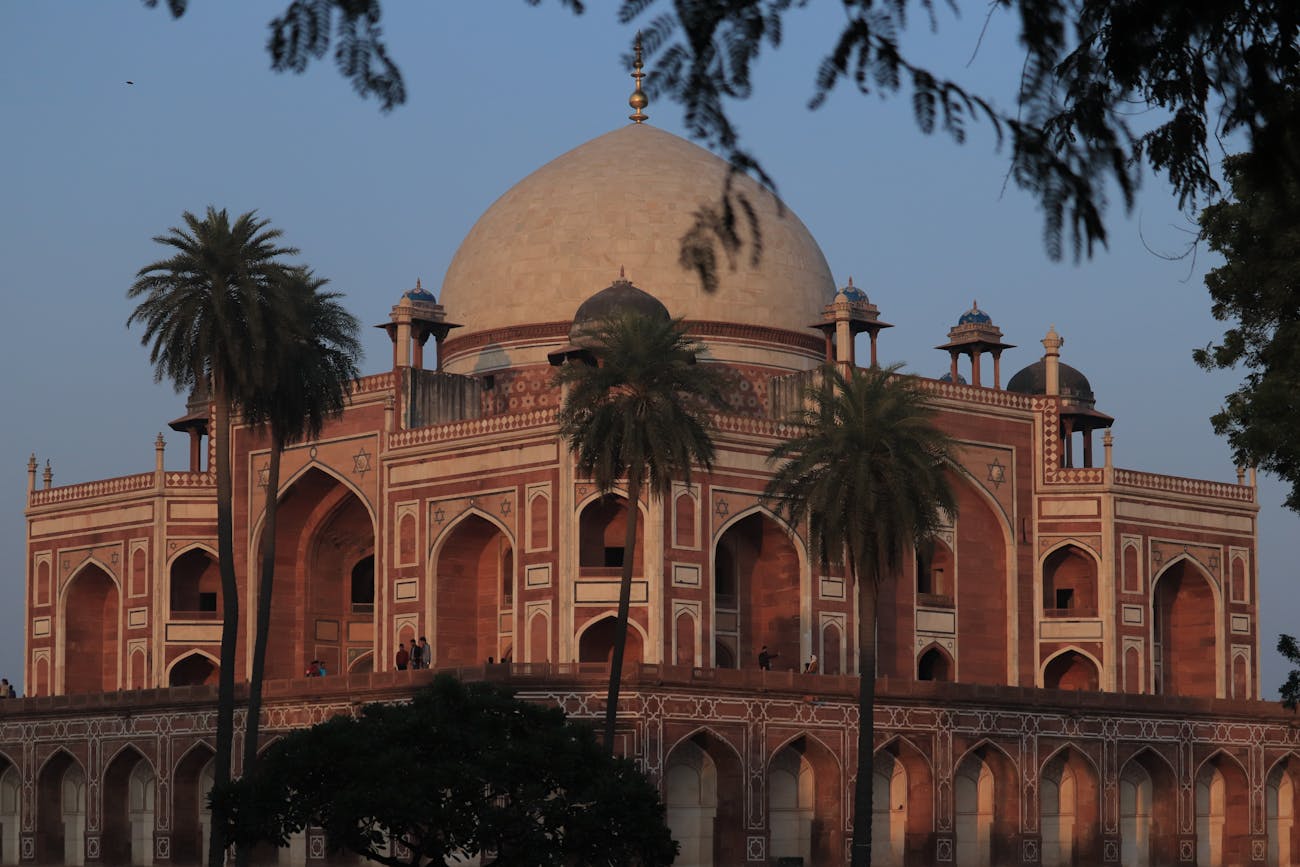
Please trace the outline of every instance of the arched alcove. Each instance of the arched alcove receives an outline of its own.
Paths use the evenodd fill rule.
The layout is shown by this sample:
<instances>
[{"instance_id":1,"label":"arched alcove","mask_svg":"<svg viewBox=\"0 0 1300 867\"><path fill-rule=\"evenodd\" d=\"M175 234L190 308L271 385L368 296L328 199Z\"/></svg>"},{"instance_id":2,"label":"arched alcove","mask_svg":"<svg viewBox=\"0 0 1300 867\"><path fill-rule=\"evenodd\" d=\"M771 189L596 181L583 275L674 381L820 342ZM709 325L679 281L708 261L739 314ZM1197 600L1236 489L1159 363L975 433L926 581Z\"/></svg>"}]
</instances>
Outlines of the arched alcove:
<instances>
[{"instance_id":1,"label":"arched alcove","mask_svg":"<svg viewBox=\"0 0 1300 867\"><path fill-rule=\"evenodd\" d=\"M215 618L221 615L221 583L217 559L203 548L192 548L178 556L172 561L169 569L170 609L172 618Z\"/></svg>"},{"instance_id":2,"label":"arched alcove","mask_svg":"<svg viewBox=\"0 0 1300 867\"><path fill-rule=\"evenodd\" d=\"M478 514L470 514L455 524L437 546L434 564L435 602L434 615L435 619L434 664L444 667L482 664L488 657L499 658L504 637L501 628L501 614L513 606L513 593L507 602L504 591L507 585L513 588L514 557L510 541L500 527Z\"/></svg>"},{"instance_id":3,"label":"arched alcove","mask_svg":"<svg viewBox=\"0 0 1300 867\"><path fill-rule=\"evenodd\" d=\"M353 614L370 614L374 611L375 593L375 558L373 552L359 559L352 567L350 571L350 588L351 610Z\"/></svg>"},{"instance_id":4,"label":"arched alcove","mask_svg":"<svg viewBox=\"0 0 1300 867\"><path fill-rule=\"evenodd\" d=\"M1042 567L1042 594L1044 615L1050 617L1073 617L1090 618L1098 616L1098 568L1096 559L1080 547L1073 545L1065 545L1050 552L1044 560Z\"/></svg>"},{"instance_id":5,"label":"arched alcove","mask_svg":"<svg viewBox=\"0 0 1300 867\"><path fill-rule=\"evenodd\" d=\"M923 681L938 681L949 682L954 679L955 666L951 658L945 650L937 645L931 645L918 657L917 666L917 679Z\"/></svg>"},{"instance_id":6,"label":"arched alcove","mask_svg":"<svg viewBox=\"0 0 1300 867\"><path fill-rule=\"evenodd\" d=\"M627 521L627 500L619 495L608 495L591 500L583 509L579 517L579 566L581 574L588 576L605 576L619 574L624 564ZM644 544L644 519L637 522L635 549L633 555L633 576L643 576Z\"/></svg>"},{"instance_id":7,"label":"arched alcove","mask_svg":"<svg viewBox=\"0 0 1300 867\"><path fill-rule=\"evenodd\" d=\"M219 667L213 660L201 653L195 652L183 657L173 664L168 673L168 685L172 687L198 685L216 685L219 674Z\"/></svg>"},{"instance_id":8,"label":"arched alcove","mask_svg":"<svg viewBox=\"0 0 1300 867\"><path fill-rule=\"evenodd\" d=\"M919 596L917 604L947 607L953 605L954 587L954 559L952 551L944 541L936 538L925 541L917 547L915 553L916 589Z\"/></svg>"},{"instance_id":9,"label":"arched alcove","mask_svg":"<svg viewBox=\"0 0 1300 867\"><path fill-rule=\"evenodd\" d=\"M612 661L617 628L617 619L613 615L599 619L585 628L579 638L579 663L603 663L608 664ZM641 632L629 622L624 653L624 671L641 664L643 657L643 645Z\"/></svg>"},{"instance_id":10,"label":"arched alcove","mask_svg":"<svg viewBox=\"0 0 1300 867\"><path fill-rule=\"evenodd\" d=\"M798 664L801 654L799 627L800 603L800 557L785 527L766 512L755 511L736 520L719 536L714 553L714 597L716 638L732 651L733 665L753 665L763 644L789 667Z\"/></svg>"},{"instance_id":11,"label":"arched alcove","mask_svg":"<svg viewBox=\"0 0 1300 867\"><path fill-rule=\"evenodd\" d=\"M1155 666L1155 692L1170 695L1216 697L1218 688L1218 609L1216 596L1208 578L1190 559L1182 558L1170 566L1157 577L1152 602L1153 653Z\"/></svg>"},{"instance_id":12,"label":"arched alcove","mask_svg":"<svg viewBox=\"0 0 1300 867\"><path fill-rule=\"evenodd\" d=\"M119 615L120 595L118 586L102 568L92 563L81 569L73 578L65 596L63 647L64 673L64 694L112 692L118 688L119 644Z\"/></svg>"},{"instance_id":13,"label":"arched alcove","mask_svg":"<svg viewBox=\"0 0 1300 867\"><path fill-rule=\"evenodd\" d=\"M1045 664L1043 672L1043 688L1054 689L1098 691L1100 675L1097 665L1092 659L1077 650L1067 649L1054 656Z\"/></svg>"},{"instance_id":14,"label":"arched alcove","mask_svg":"<svg viewBox=\"0 0 1300 867\"><path fill-rule=\"evenodd\" d=\"M933 803L934 793L933 774L927 759L917 747L904 738L896 738L875 752L873 762L873 841L872 864L887 867L902 867L918 858L924 860L927 856L934 819Z\"/></svg>"}]
</instances>

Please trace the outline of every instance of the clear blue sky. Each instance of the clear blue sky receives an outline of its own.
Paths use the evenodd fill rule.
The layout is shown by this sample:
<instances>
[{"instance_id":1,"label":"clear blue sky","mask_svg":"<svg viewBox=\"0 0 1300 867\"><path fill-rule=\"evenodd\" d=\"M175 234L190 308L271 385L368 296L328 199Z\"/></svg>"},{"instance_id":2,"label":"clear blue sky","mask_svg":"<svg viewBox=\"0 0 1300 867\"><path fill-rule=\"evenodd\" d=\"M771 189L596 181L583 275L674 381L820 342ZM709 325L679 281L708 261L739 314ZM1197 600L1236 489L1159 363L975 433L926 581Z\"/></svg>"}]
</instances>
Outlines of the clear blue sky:
<instances>
[{"instance_id":1,"label":"clear blue sky","mask_svg":"<svg viewBox=\"0 0 1300 867\"><path fill-rule=\"evenodd\" d=\"M386 116L356 96L327 60L303 76L272 74L264 48L269 18L288 1L195 0L181 21L133 1L8 2L0 6L0 364L4 371L0 441L0 676L21 676L26 459L52 460L57 485L150 470L156 432L167 433L169 467L185 467L185 442L164 425L183 411L183 398L153 381L146 352L124 325L131 308L125 293L137 269L161 254L150 238L211 203L238 213L252 208L271 219L367 325L382 321L399 294L419 277L436 292L456 247L479 214L513 183L561 152L625 122L630 82L620 64L633 30L615 22L613 0L598 0L578 19L550 1L535 9L518 0L386 4L385 31L408 82L409 103ZM1174 252L1187 245L1189 223L1157 180L1150 179L1132 216L1112 212L1110 249L1079 265L1048 261L1034 200L1003 183L1007 165L987 128L975 127L966 146L917 132L906 97L887 101L842 89L818 113L805 110L815 68L843 18L834 3L793 14L783 47L759 67L756 99L735 109L745 140L779 183L782 194L819 240L839 283L852 276L896 327L882 335L882 356L933 376L946 370L946 355L932 349L975 298L1018 348L1003 358L1007 375L1041 356L1039 341L1051 323L1066 338L1062 359L1090 376L1101 409L1115 416L1115 463L1131 468L1229 481L1235 478L1228 451L1207 423L1235 378L1198 371L1189 353L1219 335L1201 279L1212 258L1168 262L1145 249ZM943 10L938 37L921 22L911 37L921 56L1009 105L1020 63L1011 16L996 17L976 54L983 3L959 21ZM1300 518L1281 509L1282 487L1266 477L1261 484L1261 617L1265 694L1273 694L1286 669L1272 649L1277 633L1298 628L1285 540L1300 535ZM366 373L382 370L389 353L383 332L366 328ZM659 100L648 108L652 123L680 133L680 108Z\"/></svg>"}]
</instances>

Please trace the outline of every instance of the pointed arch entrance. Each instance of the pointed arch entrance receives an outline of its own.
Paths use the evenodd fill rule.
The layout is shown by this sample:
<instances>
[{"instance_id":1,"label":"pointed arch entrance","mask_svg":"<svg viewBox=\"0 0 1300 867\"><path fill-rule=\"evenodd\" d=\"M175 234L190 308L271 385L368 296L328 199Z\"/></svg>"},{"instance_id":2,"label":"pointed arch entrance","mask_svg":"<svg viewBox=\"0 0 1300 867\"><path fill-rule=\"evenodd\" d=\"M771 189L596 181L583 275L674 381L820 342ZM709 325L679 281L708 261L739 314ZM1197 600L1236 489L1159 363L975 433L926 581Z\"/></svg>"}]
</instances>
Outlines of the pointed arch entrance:
<instances>
[{"instance_id":1,"label":"pointed arch entrance","mask_svg":"<svg viewBox=\"0 0 1300 867\"><path fill-rule=\"evenodd\" d=\"M277 519L275 571L266 662L266 679L299 677L312 659L320 659L330 673L344 672L349 653L373 649L374 622L373 603L353 603L358 593L356 576L366 574L364 562L374 556L374 521L368 506L351 487L314 465L291 482L281 494ZM260 553L253 562L260 565Z\"/></svg>"},{"instance_id":2,"label":"pointed arch entrance","mask_svg":"<svg viewBox=\"0 0 1300 867\"><path fill-rule=\"evenodd\" d=\"M763 510L755 510L733 522L718 538L714 548L713 577L716 640L728 652L718 655L716 667L741 667L752 664L764 644L776 656L778 668L797 668L802 655L799 624L800 616L801 558L785 526Z\"/></svg>"},{"instance_id":3,"label":"pointed arch entrance","mask_svg":"<svg viewBox=\"0 0 1300 867\"><path fill-rule=\"evenodd\" d=\"M872 834L872 863L878 867L901 867L916 858L920 864L928 861L927 849L933 826L933 775L928 761L918 748L905 739L896 738L875 752L873 761Z\"/></svg>"},{"instance_id":4,"label":"pointed arch entrance","mask_svg":"<svg viewBox=\"0 0 1300 867\"><path fill-rule=\"evenodd\" d=\"M1267 863L1270 867L1291 867L1300 855L1300 849L1297 845L1296 802L1300 787L1297 783L1300 776L1300 758L1289 756L1276 764L1267 776L1265 786L1265 801L1266 833L1268 838Z\"/></svg>"},{"instance_id":5,"label":"pointed arch entrance","mask_svg":"<svg viewBox=\"0 0 1300 867\"><path fill-rule=\"evenodd\" d=\"M1157 576L1152 601L1153 655L1155 692L1169 695L1214 697L1219 694L1220 673L1218 660L1221 642L1217 595L1208 576L1191 558L1183 557L1169 566Z\"/></svg>"},{"instance_id":6,"label":"pointed arch entrance","mask_svg":"<svg viewBox=\"0 0 1300 867\"><path fill-rule=\"evenodd\" d=\"M64 597L63 616L63 630L64 694L115 691L118 687L119 651L119 588L111 576L97 564L89 563L73 577Z\"/></svg>"},{"instance_id":7,"label":"pointed arch entrance","mask_svg":"<svg viewBox=\"0 0 1300 867\"><path fill-rule=\"evenodd\" d=\"M1100 791L1096 770L1092 763L1074 747L1065 747L1044 764L1040 777L1040 817L1043 867L1083 867L1101 862L1099 823Z\"/></svg>"},{"instance_id":8,"label":"pointed arch entrance","mask_svg":"<svg viewBox=\"0 0 1300 867\"><path fill-rule=\"evenodd\" d=\"M213 751L206 743L199 743L186 752L177 764L173 773L171 788L172 804L172 824L171 857L175 865L197 865L205 862L207 835L210 825L210 813L207 806L207 795L213 780Z\"/></svg>"},{"instance_id":9,"label":"pointed arch entrance","mask_svg":"<svg viewBox=\"0 0 1300 867\"><path fill-rule=\"evenodd\" d=\"M1143 749L1125 763L1121 770L1119 782L1121 863L1138 867L1151 867L1175 862L1177 858L1177 803L1178 793L1174 771L1166 760L1150 749Z\"/></svg>"},{"instance_id":10,"label":"pointed arch entrance","mask_svg":"<svg viewBox=\"0 0 1300 867\"><path fill-rule=\"evenodd\" d=\"M1018 853L1015 840L1019 827L1019 778L1015 765L1004 752L986 743L974 748L963 757L954 776L955 851L957 864L978 867L1016 863Z\"/></svg>"},{"instance_id":11,"label":"pointed arch entrance","mask_svg":"<svg viewBox=\"0 0 1300 867\"><path fill-rule=\"evenodd\" d=\"M61 864L65 867L81 867L85 859L86 781L81 765L67 751L59 750L47 760L39 773L37 783L37 807L36 852L38 862L44 864Z\"/></svg>"},{"instance_id":12,"label":"pointed arch entrance","mask_svg":"<svg viewBox=\"0 0 1300 867\"><path fill-rule=\"evenodd\" d=\"M20 852L19 841L20 829L22 780L17 768L4 756L0 754L0 865L18 865Z\"/></svg>"},{"instance_id":13,"label":"pointed arch entrance","mask_svg":"<svg viewBox=\"0 0 1300 867\"><path fill-rule=\"evenodd\" d=\"M1241 765L1224 753L1218 753L1203 763L1196 776L1195 799L1196 821L1196 867L1222 867L1248 860L1250 853L1244 850L1242 830L1249 827L1248 808L1250 793L1246 775Z\"/></svg>"},{"instance_id":14,"label":"pointed arch entrance","mask_svg":"<svg viewBox=\"0 0 1300 867\"><path fill-rule=\"evenodd\" d=\"M433 611L434 623L433 664L440 667L482 665L489 657L502 658L503 643L508 645L511 630L502 630L502 623L512 624L514 573L514 552L512 543L500 526L477 513L471 513L450 528L437 546L433 566L435 592Z\"/></svg>"},{"instance_id":15,"label":"pointed arch entrance","mask_svg":"<svg viewBox=\"0 0 1300 867\"><path fill-rule=\"evenodd\" d=\"M844 848L839 798L826 796L841 789L840 768L833 754L817 740L805 735L794 740L777 751L769 764L767 787L768 797L769 857L775 859L801 857L804 864L833 863Z\"/></svg>"},{"instance_id":16,"label":"pointed arch entrance","mask_svg":"<svg viewBox=\"0 0 1300 867\"><path fill-rule=\"evenodd\" d=\"M168 683L169 687L200 685L210 685L218 683L219 667L216 662L204 654L196 651L182 657L173 664L168 673Z\"/></svg>"},{"instance_id":17,"label":"pointed arch entrance","mask_svg":"<svg viewBox=\"0 0 1300 867\"><path fill-rule=\"evenodd\" d=\"M152 766L140 752L128 746L115 756L105 771L102 786L102 818L101 860L107 865L134 865L138 867L149 867L153 864L156 781Z\"/></svg>"},{"instance_id":18,"label":"pointed arch entrance","mask_svg":"<svg viewBox=\"0 0 1300 867\"><path fill-rule=\"evenodd\" d=\"M740 758L731 747L711 732L701 731L677 744L666 757L663 786L667 825L680 848L674 867L722 867L743 862L745 857L743 834L743 777Z\"/></svg>"},{"instance_id":19,"label":"pointed arch entrance","mask_svg":"<svg viewBox=\"0 0 1300 867\"><path fill-rule=\"evenodd\" d=\"M1066 649L1048 660L1043 669L1043 687L1051 689L1097 691L1099 687L1100 673L1097 663L1089 656L1075 649Z\"/></svg>"},{"instance_id":20,"label":"pointed arch entrance","mask_svg":"<svg viewBox=\"0 0 1300 867\"><path fill-rule=\"evenodd\" d=\"M617 628L617 619L613 615L598 620L583 630L579 638L579 663L602 663L609 665L612 661ZM640 665L643 659L643 640L639 629L629 621L624 653L623 671L627 672Z\"/></svg>"}]
</instances>

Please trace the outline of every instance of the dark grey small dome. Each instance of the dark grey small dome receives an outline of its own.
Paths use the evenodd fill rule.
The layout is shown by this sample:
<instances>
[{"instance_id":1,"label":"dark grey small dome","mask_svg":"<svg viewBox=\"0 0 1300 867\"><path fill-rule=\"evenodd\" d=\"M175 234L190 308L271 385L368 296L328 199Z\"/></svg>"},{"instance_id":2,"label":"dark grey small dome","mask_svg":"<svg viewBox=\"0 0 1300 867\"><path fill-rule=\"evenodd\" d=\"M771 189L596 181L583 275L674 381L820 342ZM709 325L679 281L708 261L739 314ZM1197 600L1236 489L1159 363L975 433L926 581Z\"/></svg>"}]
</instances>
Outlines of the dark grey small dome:
<instances>
[{"instance_id":1,"label":"dark grey small dome","mask_svg":"<svg viewBox=\"0 0 1300 867\"><path fill-rule=\"evenodd\" d=\"M608 287L593 295L581 304L574 316L569 340L576 342L584 328L607 317L625 312L638 312L647 316L667 320L671 317L665 305L652 295L636 287L628 280L621 278Z\"/></svg>"},{"instance_id":2,"label":"dark grey small dome","mask_svg":"<svg viewBox=\"0 0 1300 867\"><path fill-rule=\"evenodd\" d=\"M1046 394L1046 363L1043 358L1017 372L1007 383L1006 390L1023 394L1036 395ZM1092 404L1096 399L1086 375L1067 364L1059 363L1059 386L1061 396Z\"/></svg>"}]
</instances>

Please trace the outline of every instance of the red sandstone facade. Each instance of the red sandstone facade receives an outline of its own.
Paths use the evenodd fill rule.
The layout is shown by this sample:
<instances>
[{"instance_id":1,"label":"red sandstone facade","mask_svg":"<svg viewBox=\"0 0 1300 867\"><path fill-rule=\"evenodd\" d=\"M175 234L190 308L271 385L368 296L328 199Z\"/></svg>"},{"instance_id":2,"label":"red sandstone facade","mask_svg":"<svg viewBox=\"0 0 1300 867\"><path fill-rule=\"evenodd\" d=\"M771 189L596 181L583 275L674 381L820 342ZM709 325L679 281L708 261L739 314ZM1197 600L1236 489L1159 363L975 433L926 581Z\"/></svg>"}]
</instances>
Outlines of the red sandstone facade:
<instances>
[{"instance_id":1,"label":"red sandstone facade","mask_svg":"<svg viewBox=\"0 0 1300 867\"><path fill-rule=\"evenodd\" d=\"M769 451L784 435L781 418L822 359L854 364L853 336L888 328L859 289L824 294L816 323L727 322L672 309L736 376L730 411L716 418L717 465L665 499L644 499L636 551L622 550L626 499L602 496L576 473L553 421L561 398L546 357L562 358L572 318L493 327L481 321L458 327L452 266L440 305L420 288L404 294L385 325L394 343L393 370L359 380L344 416L283 456L265 737L407 691L427 674L393 671L397 645L427 635L436 667L501 680L586 718L600 713L600 676L610 652L620 563L632 556L635 577L621 745L660 782L685 865L731 865L802 856L809 865L845 863L855 762L855 587L808 556L806 528L785 525L762 500ZM958 513L938 539L895 577L882 601L875 834L878 864L1288 864L1300 846L1292 827L1300 755L1290 719L1258 700L1255 488L1116 469L1108 432L1101 460L1093 461L1094 431L1109 425L1081 374L1059 363L1060 338L1049 332L1044 359L1001 386L1001 332L974 306L949 334L950 375L926 382L940 406L939 423L959 441ZM203 465L203 408L174 423L194 436L188 471L165 470L160 439L153 472L58 488L29 468L25 701L0 703L0 863L194 863L207 823L201 808L221 625L212 478ZM236 568L241 578L239 676L246 676L268 444L256 431L234 427ZM313 831L278 856L282 863L323 860L323 841ZM761 645L778 654L771 673L756 670ZM994 387L981 384L980 357L994 357ZM309 660L325 662L325 680L302 679ZM559 302L572 312L598 285ZM959 356L970 357L971 386L958 376ZM437 358L424 370L424 345L432 336ZM819 674L796 672L815 653Z\"/></svg>"}]
</instances>

